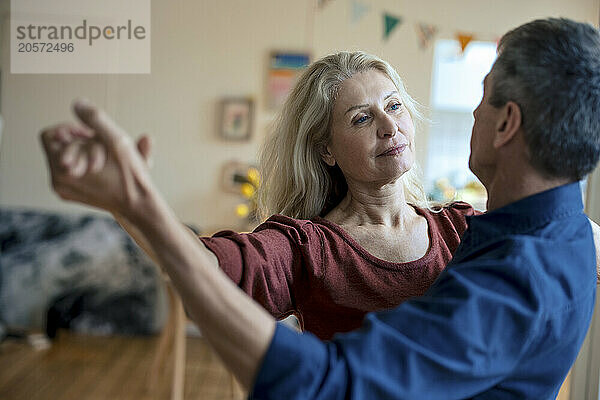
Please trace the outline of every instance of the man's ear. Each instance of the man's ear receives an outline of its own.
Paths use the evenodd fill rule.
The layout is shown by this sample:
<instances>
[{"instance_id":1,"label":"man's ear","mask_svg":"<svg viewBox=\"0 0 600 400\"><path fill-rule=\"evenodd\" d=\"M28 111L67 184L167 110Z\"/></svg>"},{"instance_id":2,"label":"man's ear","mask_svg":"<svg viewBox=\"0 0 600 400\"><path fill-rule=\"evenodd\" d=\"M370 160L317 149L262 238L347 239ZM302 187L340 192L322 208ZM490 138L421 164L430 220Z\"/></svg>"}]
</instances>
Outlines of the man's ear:
<instances>
[{"instance_id":1,"label":"man's ear","mask_svg":"<svg viewBox=\"0 0 600 400\"><path fill-rule=\"evenodd\" d=\"M512 101L508 101L501 109L499 112L499 117L497 122L494 143L493 142L495 148L499 148L507 143L512 139L522 126L522 116L520 106L516 103Z\"/></svg>"},{"instance_id":2,"label":"man's ear","mask_svg":"<svg viewBox=\"0 0 600 400\"><path fill-rule=\"evenodd\" d=\"M323 146L321 149L321 157L322 159L328 166L333 167L336 163L336 162L334 157L330 151L329 146Z\"/></svg>"}]
</instances>

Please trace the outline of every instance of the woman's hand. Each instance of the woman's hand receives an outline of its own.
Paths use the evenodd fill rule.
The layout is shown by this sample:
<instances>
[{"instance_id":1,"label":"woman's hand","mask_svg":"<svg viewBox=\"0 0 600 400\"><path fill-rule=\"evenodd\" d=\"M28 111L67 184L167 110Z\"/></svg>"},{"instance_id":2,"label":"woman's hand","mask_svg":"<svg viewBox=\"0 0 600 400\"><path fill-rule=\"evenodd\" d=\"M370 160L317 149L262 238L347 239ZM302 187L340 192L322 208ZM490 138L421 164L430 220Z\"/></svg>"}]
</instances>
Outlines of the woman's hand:
<instances>
[{"instance_id":1,"label":"woman's hand","mask_svg":"<svg viewBox=\"0 0 600 400\"><path fill-rule=\"evenodd\" d=\"M87 101L79 100L74 103L74 113L84 125L62 124L44 130L41 134L41 139L47 158L53 188L62 199L74 201L103 209L131 220L136 220L149 205L149 202L156 193L150 178L146 162L149 157L151 145L148 137L143 136L137 144L137 148L126 132L113 122L107 114Z\"/></svg>"}]
</instances>

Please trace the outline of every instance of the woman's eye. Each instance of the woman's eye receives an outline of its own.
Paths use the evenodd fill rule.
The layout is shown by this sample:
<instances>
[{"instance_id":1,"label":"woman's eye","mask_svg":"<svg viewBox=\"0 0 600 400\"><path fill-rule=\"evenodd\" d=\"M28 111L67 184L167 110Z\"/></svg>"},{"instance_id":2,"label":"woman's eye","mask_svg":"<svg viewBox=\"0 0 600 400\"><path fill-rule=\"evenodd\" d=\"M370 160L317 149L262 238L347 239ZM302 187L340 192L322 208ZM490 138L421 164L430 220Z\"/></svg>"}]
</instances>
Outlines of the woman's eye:
<instances>
[{"instance_id":1,"label":"woman's eye","mask_svg":"<svg viewBox=\"0 0 600 400\"><path fill-rule=\"evenodd\" d=\"M359 124L364 122L368 120L369 117L365 115L358 118L354 121L355 124Z\"/></svg>"},{"instance_id":2,"label":"woman's eye","mask_svg":"<svg viewBox=\"0 0 600 400\"><path fill-rule=\"evenodd\" d=\"M399 109L400 109L401 105L401 103L394 103L389 106L389 108L390 110L395 111Z\"/></svg>"}]
</instances>

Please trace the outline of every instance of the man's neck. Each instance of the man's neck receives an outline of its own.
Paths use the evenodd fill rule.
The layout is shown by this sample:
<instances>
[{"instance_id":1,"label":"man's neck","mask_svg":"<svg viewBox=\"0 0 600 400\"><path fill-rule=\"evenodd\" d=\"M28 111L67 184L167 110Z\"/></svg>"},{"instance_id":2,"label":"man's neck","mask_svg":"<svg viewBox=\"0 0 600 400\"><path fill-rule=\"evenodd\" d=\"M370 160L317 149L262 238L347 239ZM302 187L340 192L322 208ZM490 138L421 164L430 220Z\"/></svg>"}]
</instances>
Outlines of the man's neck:
<instances>
[{"instance_id":1,"label":"man's neck","mask_svg":"<svg viewBox=\"0 0 600 400\"><path fill-rule=\"evenodd\" d=\"M571 182L566 178L549 178L541 176L538 172L531 171L521 171L521 173L510 174L497 174L491 182L485 185L488 193L487 210L491 211L522 199Z\"/></svg>"}]
</instances>

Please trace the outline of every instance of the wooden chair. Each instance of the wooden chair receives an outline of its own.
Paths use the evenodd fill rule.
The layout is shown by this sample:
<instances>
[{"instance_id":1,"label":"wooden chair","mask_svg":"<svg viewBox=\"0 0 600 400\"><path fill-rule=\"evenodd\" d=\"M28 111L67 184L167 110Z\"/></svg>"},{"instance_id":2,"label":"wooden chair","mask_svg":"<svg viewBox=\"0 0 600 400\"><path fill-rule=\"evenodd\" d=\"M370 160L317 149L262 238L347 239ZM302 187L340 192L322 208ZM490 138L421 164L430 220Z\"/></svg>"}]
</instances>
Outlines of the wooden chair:
<instances>
[{"instance_id":1,"label":"wooden chair","mask_svg":"<svg viewBox=\"0 0 600 400\"><path fill-rule=\"evenodd\" d=\"M170 396L170 400L183 400L184 396L184 385L186 358L186 334L185 329L187 318L180 298L168 277L163 276L169 300L169 311L168 318L162 331L152 365L148 375L148 383L147 387L150 392L155 392L159 381L161 373L169 364L169 357L172 361L172 376Z\"/></svg>"}]
</instances>

